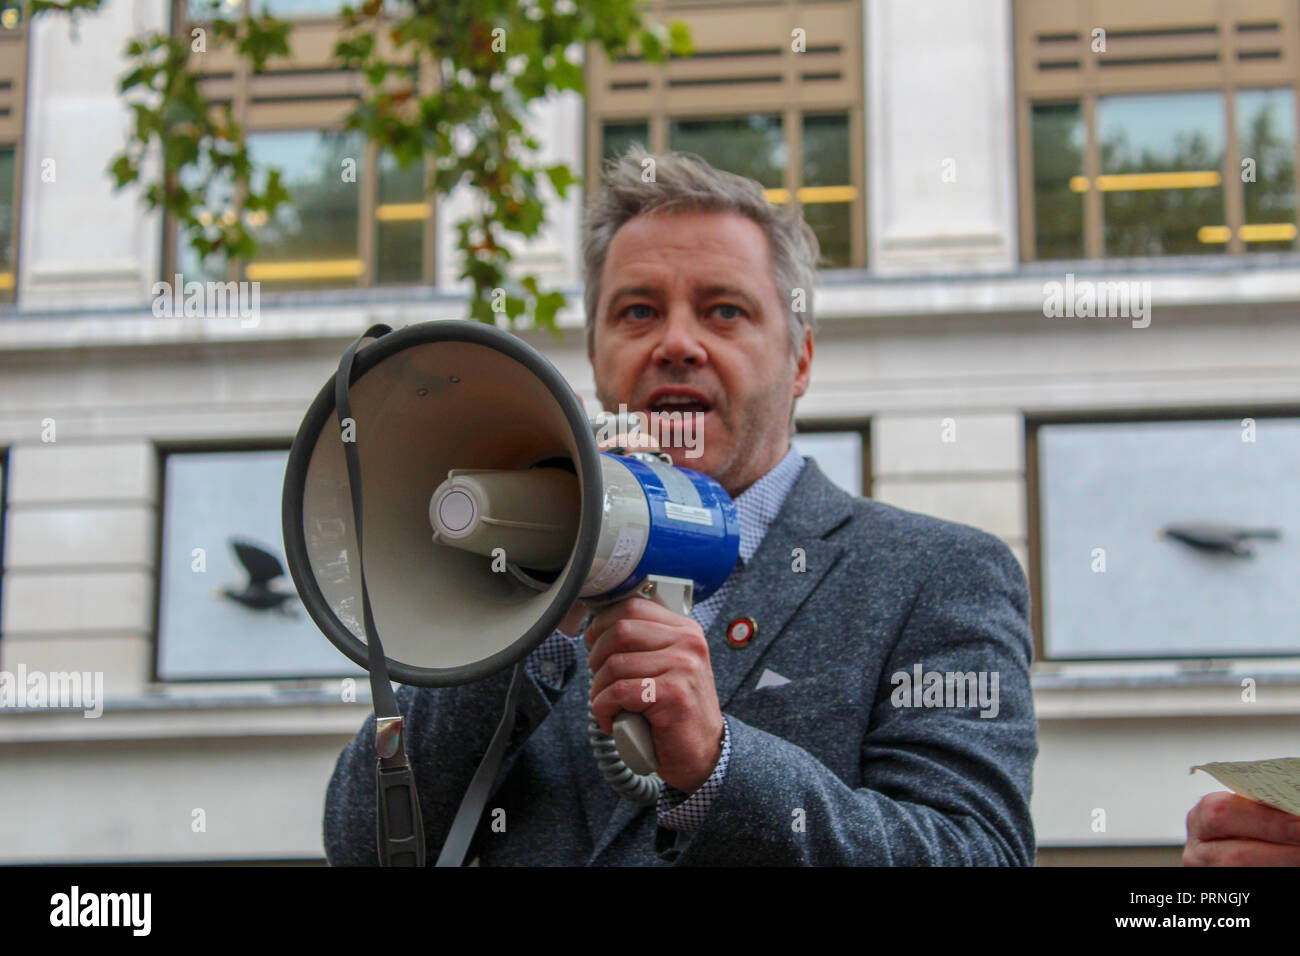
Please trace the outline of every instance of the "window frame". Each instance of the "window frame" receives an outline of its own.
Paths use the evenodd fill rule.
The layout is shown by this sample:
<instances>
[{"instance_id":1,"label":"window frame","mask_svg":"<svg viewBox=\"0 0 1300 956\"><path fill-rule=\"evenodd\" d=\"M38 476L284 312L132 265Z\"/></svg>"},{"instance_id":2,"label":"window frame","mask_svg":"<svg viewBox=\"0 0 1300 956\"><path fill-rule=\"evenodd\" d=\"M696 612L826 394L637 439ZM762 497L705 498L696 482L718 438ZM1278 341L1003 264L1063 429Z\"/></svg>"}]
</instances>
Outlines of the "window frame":
<instances>
[{"instance_id":1,"label":"window frame","mask_svg":"<svg viewBox=\"0 0 1300 956\"><path fill-rule=\"evenodd\" d=\"M863 13L861 0L777 0L763 5L722 3L700 7L667 0L653 0L644 7L648 21L682 19L690 26L698 48L696 57L672 58L665 64L648 64L630 55L612 63L597 44L587 48L584 67L587 90L583 147L588 195L595 195L603 165L603 129L606 122L646 122L649 132L648 151L667 152L669 124L671 120L725 118L761 113L780 115L788 158L781 188L794 197L802 186L803 117L816 114L847 114L848 122L850 184L856 191L850 214L850 263L826 268L860 270L867 268L867 214ZM827 50L817 34L807 37L807 52L795 54L789 42L770 48L771 25L781 24L787 38L792 28L827 17L850 24L848 31L834 33L839 45ZM737 83L758 91L720 106L705 84L698 93L672 85L702 83L710 79L717 83ZM715 45L708 41L722 22L730 27ZM702 43L696 28L702 21L708 24ZM833 77L829 82L808 77ZM821 58L807 63L799 57Z\"/></svg>"},{"instance_id":2,"label":"window frame","mask_svg":"<svg viewBox=\"0 0 1300 956\"><path fill-rule=\"evenodd\" d=\"M1300 654L1267 653L1216 655L1163 655L1103 657L1050 657L1046 651L1043 601L1044 575L1041 533L1042 527L1038 429L1044 426L1061 425L1112 425L1146 423L1174 423L1187 421L1300 418L1300 404L1271 404L1263 406L1238 405L1162 407L1134 409L1086 409L1024 414L1025 479L1027 515L1028 580L1031 606L1030 622L1033 634L1033 663L1058 669L1082 670L1131 666L1136 668L1154 663L1179 665L1189 672L1225 667L1236 661L1254 661L1300 665Z\"/></svg>"},{"instance_id":3,"label":"window frame","mask_svg":"<svg viewBox=\"0 0 1300 956\"><path fill-rule=\"evenodd\" d=\"M796 427L796 436L835 433L857 432L861 436L862 454L861 470L862 482L861 497L870 499L873 495L873 480L871 446L871 432L872 420L870 416L857 415L839 419L823 417L812 417L805 419L799 416L796 409L795 423Z\"/></svg>"},{"instance_id":4,"label":"window frame","mask_svg":"<svg viewBox=\"0 0 1300 956\"><path fill-rule=\"evenodd\" d=\"M247 134L306 131L342 132L341 120L367 90L360 73L334 69L331 53L344 28L339 17L286 17L293 26L289 39L292 58L272 62L265 73L254 74L248 64L229 49L203 56L210 58L199 72L203 90L217 109L229 101L235 119ZM421 268L419 280L382 284L377 282L379 147L365 136L358 166L358 220L357 253L363 272L354 282L321 286L298 280L261 279L262 292L294 294L376 288L393 289L431 287L437 284L437 204L431 191L424 194L429 214L423 218ZM159 268L168 282L177 271L179 231L174 217L165 214ZM171 0L173 31L180 37L202 22L187 20L188 0ZM422 96L434 92L434 72L423 59L418 64L417 88ZM220 280L245 281L248 262L231 260ZM385 31L378 32L379 52L391 54L391 41ZM423 168L427 183L433 174L433 162L426 156ZM326 94L316 92L322 84Z\"/></svg>"},{"instance_id":5,"label":"window frame","mask_svg":"<svg viewBox=\"0 0 1300 956\"><path fill-rule=\"evenodd\" d=\"M1222 253L1197 253L1209 259L1221 254L1239 258L1249 251L1239 232L1246 220L1236 110L1239 91L1290 88L1293 95L1295 129L1300 130L1300 7L1292 0L1262 0L1274 19L1244 18L1224 3L1213 21L1191 21L1177 0L1154 0L1133 10L1126 21L1105 26L1107 53L1091 53L1092 31L1100 26L1091 13L1094 0L1055 5L1039 0L1014 0L1015 94L1021 263L1052 263L1078 260L1037 258L1036 241L1032 121L1033 106L1077 102L1085 136L1082 175L1092 184L1101 173L1100 144L1096 136L1098 99L1111 96L1211 91L1224 96L1224 224L1231 232ZM1103 192L1094 187L1083 193L1083 259L1119 261L1129 257L1105 255ZM1297 135L1294 191L1300 212L1300 139ZM1255 34L1277 34L1277 51L1271 51ZM1182 65L1147 73L1162 56ZM1295 250L1271 254L1300 257L1300 238ZM1101 57L1115 58L1103 67ZM1141 258L1174 258L1172 254Z\"/></svg>"},{"instance_id":6,"label":"window frame","mask_svg":"<svg viewBox=\"0 0 1300 956\"><path fill-rule=\"evenodd\" d=\"M235 454L247 452L290 451L293 438L272 436L263 438L202 439L161 441L154 442L156 486L158 490L157 519L155 523L154 554L158 557L152 574L153 596L151 615L151 649L148 682L156 688L170 688L205 685L255 685L295 683L306 685L314 685L357 675L343 672L351 663L340 654L339 673L305 675L298 673L275 675L164 677L160 675L162 582L164 555L167 459L172 455L215 453ZM285 580L293 584L286 564Z\"/></svg>"},{"instance_id":7,"label":"window frame","mask_svg":"<svg viewBox=\"0 0 1300 956\"><path fill-rule=\"evenodd\" d=\"M15 176L9 187L12 191L13 225L13 248L12 279L8 287L0 287L0 309L16 307L17 303L22 250L22 205L25 127L27 91L27 67L30 43L30 31L25 6L20 6L20 23L11 29L0 27L0 86L8 82L8 115L0 115L0 147L13 149Z\"/></svg>"}]
</instances>

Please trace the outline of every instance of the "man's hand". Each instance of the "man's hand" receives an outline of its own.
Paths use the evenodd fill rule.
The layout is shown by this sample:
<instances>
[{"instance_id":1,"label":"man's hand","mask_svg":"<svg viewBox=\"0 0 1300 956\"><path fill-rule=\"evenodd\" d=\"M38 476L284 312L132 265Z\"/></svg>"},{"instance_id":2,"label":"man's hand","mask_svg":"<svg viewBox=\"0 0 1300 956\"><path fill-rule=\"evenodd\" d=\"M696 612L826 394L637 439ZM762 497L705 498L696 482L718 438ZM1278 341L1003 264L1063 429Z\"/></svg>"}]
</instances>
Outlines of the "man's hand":
<instances>
[{"instance_id":1,"label":"man's hand","mask_svg":"<svg viewBox=\"0 0 1300 956\"><path fill-rule=\"evenodd\" d=\"M678 615L647 599L636 597L619 602L597 613L585 631L593 677L591 691L594 713L603 731L611 733L613 719L621 710L643 713L651 726L662 780L684 793L694 793L709 778L720 759L724 730L706 638L699 624L691 618Z\"/></svg>"},{"instance_id":2,"label":"man's hand","mask_svg":"<svg viewBox=\"0 0 1300 956\"><path fill-rule=\"evenodd\" d=\"M1186 820L1188 839L1183 854L1183 865L1188 866L1300 866L1300 816L1296 816L1226 791L1219 791L1204 796L1189 813Z\"/></svg>"}]
</instances>

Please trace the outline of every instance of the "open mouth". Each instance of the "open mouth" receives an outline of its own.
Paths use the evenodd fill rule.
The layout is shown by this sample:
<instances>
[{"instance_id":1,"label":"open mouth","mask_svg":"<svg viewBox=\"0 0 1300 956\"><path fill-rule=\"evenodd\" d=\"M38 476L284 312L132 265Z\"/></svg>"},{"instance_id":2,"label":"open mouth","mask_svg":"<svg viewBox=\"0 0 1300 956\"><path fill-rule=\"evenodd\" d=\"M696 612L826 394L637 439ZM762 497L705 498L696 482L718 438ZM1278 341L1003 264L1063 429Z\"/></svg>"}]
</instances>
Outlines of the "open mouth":
<instances>
[{"instance_id":1,"label":"open mouth","mask_svg":"<svg viewBox=\"0 0 1300 956\"><path fill-rule=\"evenodd\" d=\"M692 413L706 413L712 410L712 406L708 402L692 399L665 398L659 400L648 406L648 411L652 414L666 414L675 412L687 414Z\"/></svg>"}]
</instances>

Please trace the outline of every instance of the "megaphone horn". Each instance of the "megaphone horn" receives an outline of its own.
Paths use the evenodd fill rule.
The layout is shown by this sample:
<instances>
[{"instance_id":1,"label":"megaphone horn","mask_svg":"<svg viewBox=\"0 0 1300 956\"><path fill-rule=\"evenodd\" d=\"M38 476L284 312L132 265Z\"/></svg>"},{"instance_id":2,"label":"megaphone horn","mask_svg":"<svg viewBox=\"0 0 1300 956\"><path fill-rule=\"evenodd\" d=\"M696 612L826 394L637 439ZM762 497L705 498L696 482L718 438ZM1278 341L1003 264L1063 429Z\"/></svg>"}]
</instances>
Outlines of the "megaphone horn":
<instances>
[{"instance_id":1,"label":"megaphone horn","mask_svg":"<svg viewBox=\"0 0 1300 956\"><path fill-rule=\"evenodd\" d=\"M357 352L349 397L354 418L352 435L339 435L333 382L327 383L310 406L293 443L286 471L283 511L287 565L308 612L327 638L355 663L369 667L360 597L360 569L364 566L376 628L382 636L389 672L396 680L417 686L449 686L481 680L519 661L551 633L579 595L596 552L601 522L601 467L594 437L578 398L551 363L517 337L480 323L455 320L421 323L385 334ZM518 470L529 463L557 457L564 459L576 482L577 498L550 504L566 511L565 524L573 528L566 559L542 591L507 573L494 572L481 555L431 541L430 507L434 493L453 471ZM351 437L360 460L364 540L358 553L343 439Z\"/></svg>"}]
</instances>

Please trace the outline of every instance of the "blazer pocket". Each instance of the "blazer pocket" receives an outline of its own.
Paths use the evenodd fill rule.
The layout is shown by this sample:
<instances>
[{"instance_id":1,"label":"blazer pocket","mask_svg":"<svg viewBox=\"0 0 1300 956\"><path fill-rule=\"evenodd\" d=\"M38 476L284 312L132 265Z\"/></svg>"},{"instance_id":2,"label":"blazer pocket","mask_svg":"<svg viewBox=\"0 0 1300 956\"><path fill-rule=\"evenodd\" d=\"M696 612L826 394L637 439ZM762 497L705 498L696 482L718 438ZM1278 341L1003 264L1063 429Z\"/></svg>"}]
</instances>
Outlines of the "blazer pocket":
<instances>
[{"instance_id":1,"label":"blazer pocket","mask_svg":"<svg viewBox=\"0 0 1300 956\"><path fill-rule=\"evenodd\" d=\"M736 693L728 708L743 720L761 728L785 736L780 729L802 734L822 728L824 733L862 711L862 686L854 686L861 678L851 678L842 671L826 671L811 675L790 678L788 683L757 686L763 679L764 670L760 669L757 676L751 676L744 688ZM774 723L776 727L765 726L765 720ZM765 680L771 681L773 675L769 672Z\"/></svg>"}]
</instances>

